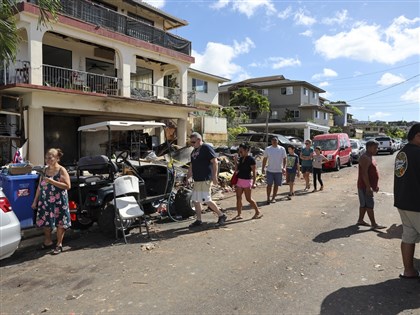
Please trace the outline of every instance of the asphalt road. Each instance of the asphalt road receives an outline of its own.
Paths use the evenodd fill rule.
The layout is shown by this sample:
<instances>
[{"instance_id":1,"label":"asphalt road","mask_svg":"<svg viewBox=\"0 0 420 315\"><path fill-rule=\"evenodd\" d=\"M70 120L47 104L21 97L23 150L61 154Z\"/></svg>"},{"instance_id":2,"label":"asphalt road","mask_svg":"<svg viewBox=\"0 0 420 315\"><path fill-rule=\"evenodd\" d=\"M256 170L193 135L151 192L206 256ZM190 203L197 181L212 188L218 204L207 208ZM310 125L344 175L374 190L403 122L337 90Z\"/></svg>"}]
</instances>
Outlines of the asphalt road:
<instances>
[{"instance_id":1,"label":"asphalt road","mask_svg":"<svg viewBox=\"0 0 420 315\"><path fill-rule=\"evenodd\" d=\"M89 314L108 313L133 314L420 314L420 283L416 280L400 280L397 275L403 271L399 248L402 229L398 213L393 206L392 186L394 156L377 156L380 172L380 192L375 195L377 222L388 226L387 230L376 231L354 225L358 214L358 200L356 192L357 166L323 174L325 191L313 193L303 193L304 181L299 181L297 185L298 195L291 201L285 200L288 187L281 187L277 203L261 207L264 217L259 220L249 220L253 213L247 206L241 221L228 221L224 228L214 228L215 216L208 212L202 217L209 223L194 232L187 229L189 221L177 223L156 223L153 227L153 241L134 233L129 238L129 244L104 238L95 228L86 232L69 234L66 238L64 252L56 256L34 250L34 239L25 240L14 256L1 262L1 314ZM235 197L227 195L220 203L230 218L235 215ZM265 190L263 186L253 191L256 201L265 201ZM417 252L416 266L420 269L420 260Z\"/></svg>"}]
</instances>

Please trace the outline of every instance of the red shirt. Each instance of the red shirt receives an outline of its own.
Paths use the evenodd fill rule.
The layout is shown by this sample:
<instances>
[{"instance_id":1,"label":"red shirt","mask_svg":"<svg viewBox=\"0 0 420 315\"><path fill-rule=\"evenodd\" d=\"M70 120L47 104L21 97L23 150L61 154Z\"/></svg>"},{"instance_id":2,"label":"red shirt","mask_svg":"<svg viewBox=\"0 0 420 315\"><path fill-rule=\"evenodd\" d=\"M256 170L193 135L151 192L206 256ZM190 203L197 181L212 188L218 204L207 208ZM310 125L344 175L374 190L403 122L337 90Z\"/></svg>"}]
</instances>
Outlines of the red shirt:
<instances>
[{"instance_id":1,"label":"red shirt","mask_svg":"<svg viewBox=\"0 0 420 315\"><path fill-rule=\"evenodd\" d=\"M379 174L376 161L373 157L370 157L372 162L368 168L368 176L371 188L375 190L378 186ZM357 186L360 189L365 189L367 188L363 180L363 177L361 173L361 168L359 167L358 177Z\"/></svg>"}]
</instances>

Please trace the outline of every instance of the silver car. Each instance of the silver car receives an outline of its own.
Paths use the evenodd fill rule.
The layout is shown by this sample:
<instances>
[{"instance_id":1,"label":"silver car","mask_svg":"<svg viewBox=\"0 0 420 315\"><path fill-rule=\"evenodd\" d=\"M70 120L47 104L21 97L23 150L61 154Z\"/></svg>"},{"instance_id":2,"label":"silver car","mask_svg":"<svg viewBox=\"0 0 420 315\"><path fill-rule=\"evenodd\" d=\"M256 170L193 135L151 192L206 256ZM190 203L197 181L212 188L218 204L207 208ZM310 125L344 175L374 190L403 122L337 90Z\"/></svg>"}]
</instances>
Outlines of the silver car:
<instances>
[{"instance_id":1,"label":"silver car","mask_svg":"<svg viewBox=\"0 0 420 315\"><path fill-rule=\"evenodd\" d=\"M354 163L358 163L361 155L365 152L365 148L361 141L357 139L350 139L350 142L352 150L351 156L352 158L352 162Z\"/></svg>"},{"instance_id":2,"label":"silver car","mask_svg":"<svg viewBox=\"0 0 420 315\"><path fill-rule=\"evenodd\" d=\"M0 260L9 257L14 253L18 246L21 240L21 230L20 223L18 219L13 211L8 199L0 187Z\"/></svg>"}]
</instances>

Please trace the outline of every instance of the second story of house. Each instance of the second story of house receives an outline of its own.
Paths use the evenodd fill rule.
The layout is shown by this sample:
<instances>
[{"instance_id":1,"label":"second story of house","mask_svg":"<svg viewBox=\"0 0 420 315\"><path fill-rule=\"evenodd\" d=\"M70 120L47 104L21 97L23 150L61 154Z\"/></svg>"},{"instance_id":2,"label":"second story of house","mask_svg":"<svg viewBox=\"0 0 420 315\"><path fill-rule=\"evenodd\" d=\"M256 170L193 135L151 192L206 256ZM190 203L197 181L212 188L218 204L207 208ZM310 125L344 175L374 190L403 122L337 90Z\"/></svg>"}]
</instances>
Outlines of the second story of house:
<instances>
[{"instance_id":1,"label":"second story of house","mask_svg":"<svg viewBox=\"0 0 420 315\"><path fill-rule=\"evenodd\" d=\"M311 121L325 125L330 125L331 116L331 111L323 106L322 98L319 94L326 91L305 81L293 80L286 79L283 75L254 78L231 84L222 85L219 89L219 101L222 106L229 106L229 101L232 92L244 87L256 90L259 94L266 96L270 103L270 112L269 121L286 122L294 121L298 122L307 121ZM251 121L258 122L265 121L266 117L265 114L259 114L255 112L250 112L249 114Z\"/></svg>"},{"instance_id":2,"label":"second story of house","mask_svg":"<svg viewBox=\"0 0 420 315\"><path fill-rule=\"evenodd\" d=\"M62 6L59 12L57 21L53 21L46 27L38 27L39 10L36 0L19 2L16 17L18 33L22 39L18 51L16 62L3 61L0 67L0 88L13 89L17 86L21 87L72 92L103 96L115 96L132 98L142 100L161 100L186 106L190 103L187 79L187 72L194 59L191 55L191 42L169 32L170 30L188 25L186 21L175 17L139 0L99 1L75 0L61 0Z\"/></svg>"}]
</instances>

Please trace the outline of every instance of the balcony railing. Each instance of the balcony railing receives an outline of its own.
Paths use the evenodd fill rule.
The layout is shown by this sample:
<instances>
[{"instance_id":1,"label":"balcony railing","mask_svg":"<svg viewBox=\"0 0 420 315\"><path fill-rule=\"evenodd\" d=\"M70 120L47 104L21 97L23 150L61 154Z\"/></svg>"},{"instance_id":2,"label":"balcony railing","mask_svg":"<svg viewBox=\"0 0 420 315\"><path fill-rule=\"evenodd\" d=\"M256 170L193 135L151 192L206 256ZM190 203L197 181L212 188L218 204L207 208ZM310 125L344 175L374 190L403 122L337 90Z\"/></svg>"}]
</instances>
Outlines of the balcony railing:
<instances>
[{"instance_id":1,"label":"balcony railing","mask_svg":"<svg viewBox=\"0 0 420 315\"><path fill-rule=\"evenodd\" d=\"M47 65L43 65L43 85L52 87L56 87L86 92L100 93L110 95L120 95L121 80L116 77L107 76L65 68Z\"/></svg>"},{"instance_id":2,"label":"balcony railing","mask_svg":"<svg viewBox=\"0 0 420 315\"><path fill-rule=\"evenodd\" d=\"M30 70L31 70L29 61L22 60L18 60L14 63L8 64L5 60L0 66L0 85L14 84L19 83L24 83L28 84L30 76Z\"/></svg>"},{"instance_id":3,"label":"balcony railing","mask_svg":"<svg viewBox=\"0 0 420 315\"><path fill-rule=\"evenodd\" d=\"M178 36L171 34L135 19L104 7L96 3L80 0L61 0L62 7L61 12L66 15L82 20L113 31L120 33L173 50L189 55L191 55L191 42ZM27 1L36 4L37 4L38 0L29 0Z\"/></svg>"}]
</instances>

